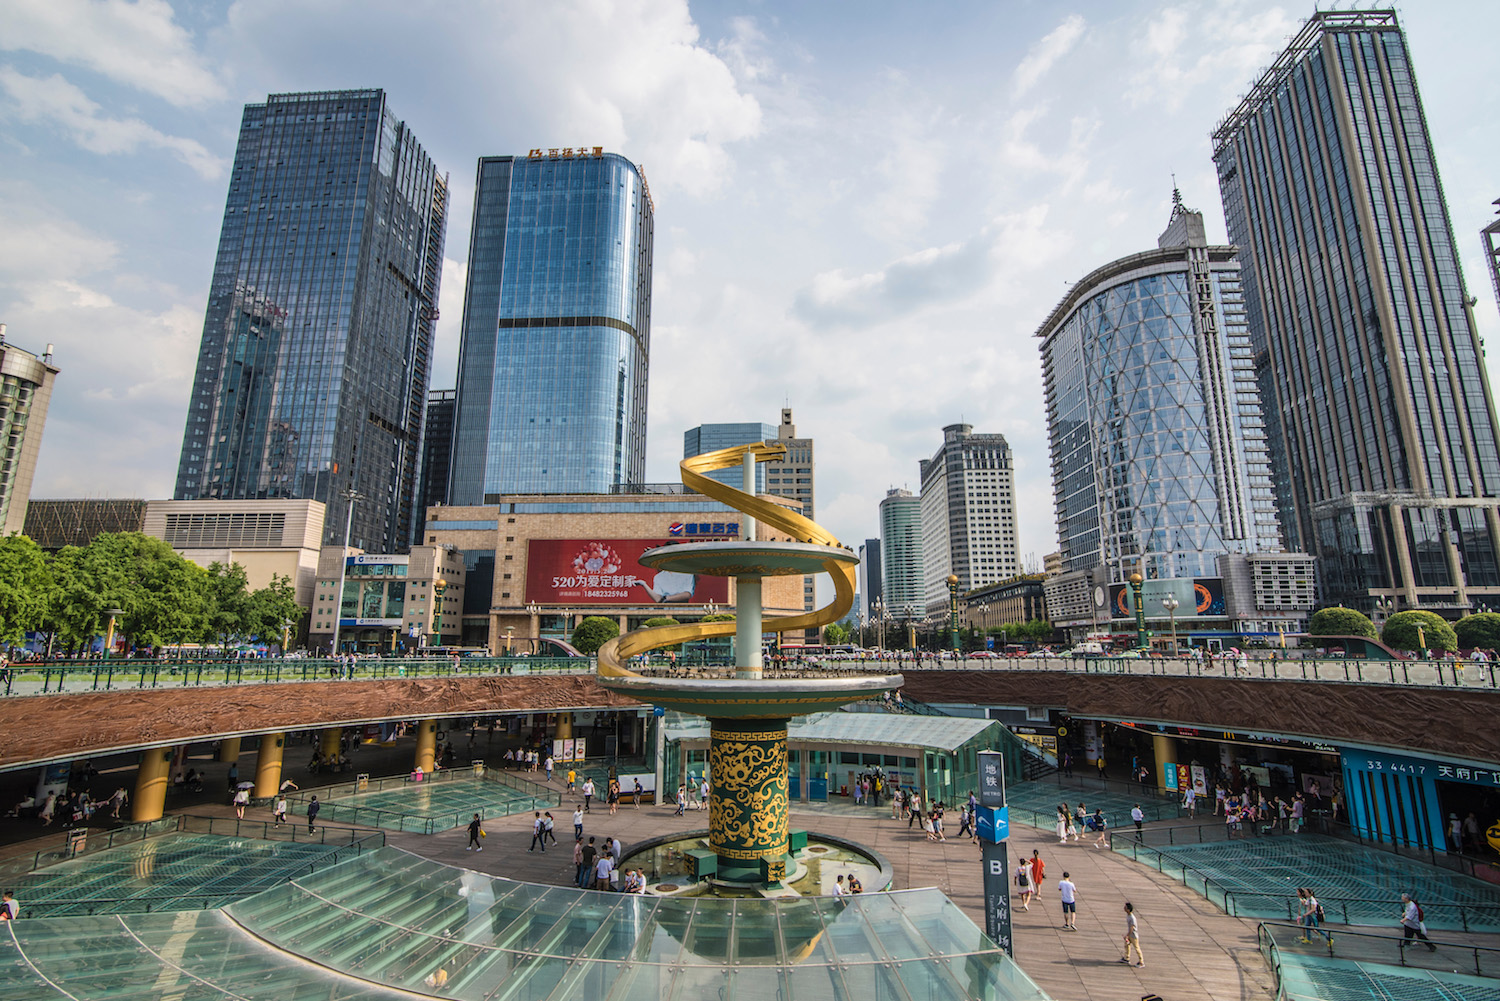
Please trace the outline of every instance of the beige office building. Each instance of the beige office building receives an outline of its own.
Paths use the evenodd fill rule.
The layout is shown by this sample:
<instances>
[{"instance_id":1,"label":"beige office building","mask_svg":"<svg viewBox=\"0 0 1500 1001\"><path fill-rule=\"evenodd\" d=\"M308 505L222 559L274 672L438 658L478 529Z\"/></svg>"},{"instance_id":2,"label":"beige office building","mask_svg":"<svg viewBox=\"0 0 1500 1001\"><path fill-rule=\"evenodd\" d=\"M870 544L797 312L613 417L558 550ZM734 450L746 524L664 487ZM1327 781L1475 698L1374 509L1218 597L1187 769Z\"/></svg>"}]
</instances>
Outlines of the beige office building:
<instances>
[{"instance_id":1,"label":"beige office building","mask_svg":"<svg viewBox=\"0 0 1500 1001\"><path fill-rule=\"evenodd\" d=\"M295 584L297 604L311 607L324 523L324 504L310 500L210 500L156 500L147 502L142 533L166 541L177 553L202 566L237 563L245 568L251 591L268 586L275 575L285 576Z\"/></svg>"},{"instance_id":2,"label":"beige office building","mask_svg":"<svg viewBox=\"0 0 1500 1001\"><path fill-rule=\"evenodd\" d=\"M463 553L443 545L417 545L404 555L370 554L336 545L321 548L308 632L308 647L316 651L331 651L336 620L341 616L339 647L342 651L389 652L427 647L459 645L467 573ZM342 602L337 600L342 582Z\"/></svg>"},{"instance_id":3,"label":"beige office building","mask_svg":"<svg viewBox=\"0 0 1500 1001\"><path fill-rule=\"evenodd\" d=\"M487 647L494 653L529 651L551 639L567 639L585 616L604 616L617 620L623 632L638 627L648 618L667 616L685 622L732 609L735 595L733 580L661 572L641 566L636 560L644 550L674 543L745 538L746 516L702 495L673 492L563 495L501 495L496 504L468 507L430 507L424 543L450 546L462 552L468 573L462 620L462 645ZM767 615L788 615L802 611L801 578L770 578L764 583L763 602ZM756 529L759 540L786 540L787 536L762 524Z\"/></svg>"},{"instance_id":4,"label":"beige office building","mask_svg":"<svg viewBox=\"0 0 1500 1001\"><path fill-rule=\"evenodd\" d=\"M6 343L6 324L0 324L0 534L22 533L54 379L59 370L52 365L52 345L39 357Z\"/></svg>"}]
</instances>

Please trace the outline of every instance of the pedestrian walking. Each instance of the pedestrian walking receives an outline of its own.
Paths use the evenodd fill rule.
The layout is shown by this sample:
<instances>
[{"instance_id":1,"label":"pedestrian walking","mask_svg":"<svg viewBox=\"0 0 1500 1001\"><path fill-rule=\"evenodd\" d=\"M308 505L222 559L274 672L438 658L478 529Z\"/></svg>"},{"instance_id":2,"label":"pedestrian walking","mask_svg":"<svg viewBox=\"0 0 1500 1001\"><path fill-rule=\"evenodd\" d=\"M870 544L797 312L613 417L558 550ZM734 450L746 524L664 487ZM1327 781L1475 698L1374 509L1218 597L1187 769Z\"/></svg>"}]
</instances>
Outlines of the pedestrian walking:
<instances>
[{"instance_id":1,"label":"pedestrian walking","mask_svg":"<svg viewBox=\"0 0 1500 1001\"><path fill-rule=\"evenodd\" d=\"M575 792L576 778L576 769L570 767L567 772L567 791L571 794Z\"/></svg>"},{"instance_id":2,"label":"pedestrian walking","mask_svg":"<svg viewBox=\"0 0 1500 1001\"><path fill-rule=\"evenodd\" d=\"M683 816L686 802L686 785L680 784L677 792L675 816Z\"/></svg>"},{"instance_id":3,"label":"pedestrian walking","mask_svg":"<svg viewBox=\"0 0 1500 1001\"><path fill-rule=\"evenodd\" d=\"M582 804L579 804L575 810L572 818L575 831L575 837L581 837L583 833L583 816L584 816Z\"/></svg>"},{"instance_id":4,"label":"pedestrian walking","mask_svg":"<svg viewBox=\"0 0 1500 1001\"><path fill-rule=\"evenodd\" d=\"M288 802L284 794L277 797L273 810L273 818L275 822L275 826L279 826L286 821L286 817L288 806Z\"/></svg>"},{"instance_id":5,"label":"pedestrian walking","mask_svg":"<svg viewBox=\"0 0 1500 1001\"><path fill-rule=\"evenodd\" d=\"M1436 947L1428 938L1423 911L1419 904L1408 894L1402 893L1401 898L1403 906L1401 921L1403 932L1403 949L1405 944L1415 938L1422 940L1431 952L1436 952Z\"/></svg>"},{"instance_id":6,"label":"pedestrian walking","mask_svg":"<svg viewBox=\"0 0 1500 1001\"><path fill-rule=\"evenodd\" d=\"M1013 877L1018 890L1022 911L1029 911L1029 905L1034 889L1031 878L1031 870L1027 861L1023 859L1017 864Z\"/></svg>"},{"instance_id":7,"label":"pedestrian walking","mask_svg":"<svg viewBox=\"0 0 1500 1001\"><path fill-rule=\"evenodd\" d=\"M1056 827L1059 844L1065 843L1067 839L1068 830L1070 826L1069 819L1070 817L1068 809L1065 805L1059 805L1056 810Z\"/></svg>"},{"instance_id":8,"label":"pedestrian walking","mask_svg":"<svg viewBox=\"0 0 1500 1001\"><path fill-rule=\"evenodd\" d=\"M575 866L575 886L582 886L583 862L583 857L584 843L581 835L575 838L575 843L573 851L573 863Z\"/></svg>"},{"instance_id":9,"label":"pedestrian walking","mask_svg":"<svg viewBox=\"0 0 1500 1001\"><path fill-rule=\"evenodd\" d=\"M19 904L14 898L13 890L6 890L0 897L0 920L16 920L19 916Z\"/></svg>"},{"instance_id":10,"label":"pedestrian walking","mask_svg":"<svg viewBox=\"0 0 1500 1001\"><path fill-rule=\"evenodd\" d=\"M1075 841L1081 839L1081 834L1087 827L1086 822L1087 814L1084 802L1080 801L1074 814L1074 837Z\"/></svg>"},{"instance_id":11,"label":"pedestrian walking","mask_svg":"<svg viewBox=\"0 0 1500 1001\"><path fill-rule=\"evenodd\" d=\"M595 889L605 891L611 890L611 877L614 867L614 861L608 852L604 852L598 857L595 867Z\"/></svg>"},{"instance_id":12,"label":"pedestrian walking","mask_svg":"<svg viewBox=\"0 0 1500 1001\"><path fill-rule=\"evenodd\" d=\"M1040 895L1045 877L1045 863L1041 857L1039 851L1034 849L1030 862L1033 885L1036 893Z\"/></svg>"},{"instance_id":13,"label":"pedestrian walking","mask_svg":"<svg viewBox=\"0 0 1500 1001\"><path fill-rule=\"evenodd\" d=\"M1069 872L1065 871L1058 885L1060 894L1065 930L1076 930L1076 912L1077 886L1071 881Z\"/></svg>"},{"instance_id":14,"label":"pedestrian walking","mask_svg":"<svg viewBox=\"0 0 1500 1001\"><path fill-rule=\"evenodd\" d=\"M1095 812L1089 819L1090 828L1098 833L1094 843L1095 848L1106 847L1107 833L1107 821L1102 812L1102 808L1097 808Z\"/></svg>"},{"instance_id":15,"label":"pedestrian walking","mask_svg":"<svg viewBox=\"0 0 1500 1001\"><path fill-rule=\"evenodd\" d=\"M546 758L545 763L545 767L546 779L549 784L552 779L554 768L554 760L553 756L549 754Z\"/></svg>"},{"instance_id":16,"label":"pedestrian walking","mask_svg":"<svg viewBox=\"0 0 1500 1001\"><path fill-rule=\"evenodd\" d=\"M706 776L700 780L699 790L702 809L709 809L710 805L710 784Z\"/></svg>"},{"instance_id":17,"label":"pedestrian walking","mask_svg":"<svg viewBox=\"0 0 1500 1001\"><path fill-rule=\"evenodd\" d=\"M1101 750L1096 759L1097 774L1100 780L1107 780L1106 765L1106 758Z\"/></svg>"},{"instance_id":18,"label":"pedestrian walking","mask_svg":"<svg viewBox=\"0 0 1500 1001\"><path fill-rule=\"evenodd\" d=\"M582 889L587 889L594 879L594 868L598 853L594 837L589 837L587 844L582 847L582 864L578 874L577 886Z\"/></svg>"},{"instance_id":19,"label":"pedestrian walking","mask_svg":"<svg viewBox=\"0 0 1500 1001\"><path fill-rule=\"evenodd\" d=\"M923 817L921 795L917 790L913 789L909 795L910 803L908 818L908 829L910 829L913 823Z\"/></svg>"},{"instance_id":20,"label":"pedestrian walking","mask_svg":"<svg viewBox=\"0 0 1500 1001\"><path fill-rule=\"evenodd\" d=\"M609 808L609 813L612 817L617 813L620 796L620 787L617 779L611 779L608 784L607 791L607 800Z\"/></svg>"},{"instance_id":21,"label":"pedestrian walking","mask_svg":"<svg viewBox=\"0 0 1500 1001\"><path fill-rule=\"evenodd\" d=\"M966 803L961 809L961 819L958 837L961 838L968 834L973 839L977 837L973 829L972 818L969 807Z\"/></svg>"},{"instance_id":22,"label":"pedestrian walking","mask_svg":"<svg viewBox=\"0 0 1500 1001\"><path fill-rule=\"evenodd\" d=\"M1143 825L1144 815L1139 803L1136 803L1131 810L1131 817L1136 829L1136 839L1139 841L1143 840Z\"/></svg>"},{"instance_id":23,"label":"pedestrian walking","mask_svg":"<svg viewBox=\"0 0 1500 1001\"><path fill-rule=\"evenodd\" d=\"M1322 934L1331 947L1332 941L1331 934L1319 930L1326 917L1323 907L1309 888L1298 888L1299 924L1303 926L1302 944L1311 944L1311 934Z\"/></svg>"},{"instance_id":24,"label":"pedestrian walking","mask_svg":"<svg viewBox=\"0 0 1500 1001\"><path fill-rule=\"evenodd\" d=\"M639 778L634 779L633 800L633 808L639 810L644 791L643 786ZM644 892L644 883L643 881L641 891Z\"/></svg>"},{"instance_id":25,"label":"pedestrian walking","mask_svg":"<svg viewBox=\"0 0 1500 1001\"><path fill-rule=\"evenodd\" d=\"M557 842L554 829L555 822L549 810L544 813L543 822L543 832L544 838L550 839L554 846Z\"/></svg>"},{"instance_id":26,"label":"pedestrian walking","mask_svg":"<svg viewBox=\"0 0 1500 1001\"><path fill-rule=\"evenodd\" d=\"M591 778L586 778L583 784L584 804L584 813L591 813L591 801L595 793L595 787Z\"/></svg>"},{"instance_id":27,"label":"pedestrian walking","mask_svg":"<svg viewBox=\"0 0 1500 1001\"><path fill-rule=\"evenodd\" d=\"M546 840L543 831L543 820L540 812L534 812L533 833L533 837L528 852L535 850L539 844L543 854L546 850Z\"/></svg>"},{"instance_id":28,"label":"pedestrian walking","mask_svg":"<svg viewBox=\"0 0 1500 1001\"><path fill-rule=\"evenodd\" d=\"M1196 802L1197 798L1196 793L1192 786L1188 785L1184 793L1182 805L1190 818L1195 818L1196 814Z\"/></svg>"},{"instance_id":29,"label":"pedestrian walking","mask_svg":"<svg viewBox=\"0 0 1500 1001\"><path fill-rule=\"evenodd\" d=\"M314 833L316 819L320 810L320 805L317 796L313 795L310 800L307 809L308 829L309 833Z\"/></svg>"},{"instance_id":30,"label":"pedestrian walking","mask_svg":"<svg viewBox=\"0 0 1500 1001\"><path fill-rule=\"evenodd\" d=\"M474 813L471 821L468 825L468 844L465 851L483 851L481 840L484 834L482 827L480 814Z\"/></svg>"},{"instance_id":31,"label":"pedestrian walking","mask_svg":"<svg viewBox=\"0 0 1500 1001\"><path fill-rule=\"evenodd\" d=\"M1123 905L1126 916L1126 929L1124 937L1124 953L1119 962L1130 966L1130 957L1133 951L1136 958L1134 966L1139 967L1145 967L1143 955L1140 948L1139 927L1132 903L1127 902Z\"/></svg>"}]
</instances>

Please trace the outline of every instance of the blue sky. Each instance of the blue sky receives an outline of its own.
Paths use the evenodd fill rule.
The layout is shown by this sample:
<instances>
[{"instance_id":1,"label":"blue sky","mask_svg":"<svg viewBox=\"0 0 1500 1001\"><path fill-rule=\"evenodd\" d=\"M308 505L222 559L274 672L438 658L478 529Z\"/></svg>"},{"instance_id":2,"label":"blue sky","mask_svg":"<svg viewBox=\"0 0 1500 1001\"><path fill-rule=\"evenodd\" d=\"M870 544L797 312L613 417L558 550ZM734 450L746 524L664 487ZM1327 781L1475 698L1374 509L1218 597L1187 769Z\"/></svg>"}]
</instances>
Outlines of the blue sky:
<instances>
[{"instance_id":1,"label":"blue sky","mask_svg":"<svg viewBox=\"0 0 1500 1001\"><path fill-rule=\"evenodd\" d=\"M801 433L817 438L819 519L851 545L876 533L876 506L888 486L916 487L917 461L937 449L941 426L961 420L1007 436L1016 452L1021 551L1036 562L1056 545L1035 329L1071 281L1115 257L1152 247L1168 216L1173 173L1187 203L1206 212L1211 240L1225 237L1207 136L1313 7L1255 2L948 3L402 2L267 0L228 4L63 0L7 0L0 40L0 316L23 348L55 343L59 377L33 497L170 495L241 105L279 91L380 86L453 184L433 388L453 385L475 159L539 146L602 145L643 164L658 208L647 476L675 480L684 429L703 421L774 421L789 402ZM1500 96L1479 82L1500 17L1495 3L1423 0L1402 10L1481 334L1493 339L1500 326L1477 235L1494 213Z\"/></svg>"}]
</instances>

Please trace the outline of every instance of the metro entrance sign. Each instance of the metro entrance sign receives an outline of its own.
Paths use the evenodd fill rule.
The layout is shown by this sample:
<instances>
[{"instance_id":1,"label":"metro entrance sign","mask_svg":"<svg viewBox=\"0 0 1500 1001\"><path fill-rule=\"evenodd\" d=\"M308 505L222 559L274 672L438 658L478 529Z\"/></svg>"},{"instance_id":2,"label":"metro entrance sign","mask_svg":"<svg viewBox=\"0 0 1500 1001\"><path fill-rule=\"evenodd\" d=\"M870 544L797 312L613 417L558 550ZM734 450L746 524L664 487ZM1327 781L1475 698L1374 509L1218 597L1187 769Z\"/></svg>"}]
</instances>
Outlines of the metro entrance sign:
<instances>
[{"instance_id":1,"label":"metro entrance sign","mask_svg":"<svg viewBox=\"0 0 1500 1001\"><path fill-rule=\"evenodd\" d=\"M983 882L985 898L985 932L1008 955L1013 956L1012 917L1010 906L1010 878L1006 840L1009 832L1008 815L1005 799L1004 761L1001 752L983 751L978 754L979 778L979 795L977 827L982 849Z\"/></svg>"}]
</instances>

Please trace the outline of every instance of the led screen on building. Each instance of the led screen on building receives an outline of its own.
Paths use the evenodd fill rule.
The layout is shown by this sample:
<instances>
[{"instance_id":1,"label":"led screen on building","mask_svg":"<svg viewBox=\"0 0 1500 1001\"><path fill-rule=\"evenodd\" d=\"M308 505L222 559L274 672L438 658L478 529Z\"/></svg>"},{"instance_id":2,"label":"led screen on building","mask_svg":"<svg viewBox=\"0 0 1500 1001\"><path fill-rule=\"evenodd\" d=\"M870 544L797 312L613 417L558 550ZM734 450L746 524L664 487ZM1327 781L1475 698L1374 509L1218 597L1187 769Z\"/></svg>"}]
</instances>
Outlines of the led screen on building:
<instances>
[{"instance_id":1,"label":"led screen on building","mask_svg":"<svg viewBox=\"0 0 1500 1001\"><path fill-rule=\"evenodd\" d=\"M715 602L728 604L728 579L649 569L636 562L646 550L669 544L670 540L623 540L530 540L528 545L526 600L547 604L643 605Z\"/></svg>"}]
</instances>

